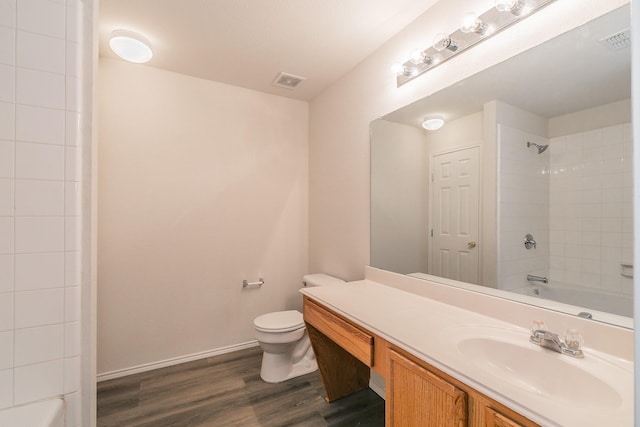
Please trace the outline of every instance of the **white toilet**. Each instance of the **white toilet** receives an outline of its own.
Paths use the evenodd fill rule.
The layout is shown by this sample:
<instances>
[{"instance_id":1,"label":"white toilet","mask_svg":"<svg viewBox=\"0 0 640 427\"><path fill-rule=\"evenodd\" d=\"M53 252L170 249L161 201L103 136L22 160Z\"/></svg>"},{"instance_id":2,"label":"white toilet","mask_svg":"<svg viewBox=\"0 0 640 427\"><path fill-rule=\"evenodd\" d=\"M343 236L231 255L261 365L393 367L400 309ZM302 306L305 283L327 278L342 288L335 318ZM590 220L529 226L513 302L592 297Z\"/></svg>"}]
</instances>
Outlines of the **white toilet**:
<instances>
[{"instance_id":1,"label":"white toilet","mask_svg":"<svg viewBox=\"0 0 640 427\"><path fill-rule=\"evenodd\" d=\"M260 375L263 380L270 383L275 383L309 373L317 370L317 364L304 323L302 313L296 310L290 310L269 313L259 316L254 321L256 337L263 351L262 365ZM345 284L342 280L323 274L304 275L304 286L319 286Z\"/></svg>"}]
</instances>

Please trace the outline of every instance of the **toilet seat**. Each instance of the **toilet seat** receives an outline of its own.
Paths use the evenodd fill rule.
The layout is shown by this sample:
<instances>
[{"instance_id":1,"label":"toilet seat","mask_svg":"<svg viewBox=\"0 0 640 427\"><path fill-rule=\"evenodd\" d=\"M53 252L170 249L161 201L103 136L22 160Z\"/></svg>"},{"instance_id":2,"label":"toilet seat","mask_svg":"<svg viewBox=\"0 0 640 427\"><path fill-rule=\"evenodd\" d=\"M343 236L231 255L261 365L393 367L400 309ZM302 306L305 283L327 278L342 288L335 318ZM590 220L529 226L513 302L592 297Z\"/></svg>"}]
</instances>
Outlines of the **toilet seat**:
<instances>
[{"instance_id":1,"label":"toilet seat","mask_svg":"<svg viewBox=\"0 0 640 427\"><path fill-rule=\"evenodd\" d=\"M296 330L304 327L303 314L296 310L288 310L286 311L272 312L257 317L254 321L254 325L258 331L267 332L287 332Z\"/></svg>"}]
</instances>

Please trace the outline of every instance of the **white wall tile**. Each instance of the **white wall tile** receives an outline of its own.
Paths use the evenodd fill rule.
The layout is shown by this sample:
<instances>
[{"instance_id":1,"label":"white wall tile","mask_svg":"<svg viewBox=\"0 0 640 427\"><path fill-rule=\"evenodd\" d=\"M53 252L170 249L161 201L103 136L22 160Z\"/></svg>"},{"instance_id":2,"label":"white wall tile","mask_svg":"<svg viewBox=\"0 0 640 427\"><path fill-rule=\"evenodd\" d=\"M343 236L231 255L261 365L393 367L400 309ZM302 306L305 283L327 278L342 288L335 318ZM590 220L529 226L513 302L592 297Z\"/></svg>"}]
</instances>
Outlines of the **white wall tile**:
<instances>
[{"instance_id":1,"label":"white wall tile","mask_svg":"<svg viewBox=\"0 0 640 427\"><path fill-rule=\"evenodd\" d=\"M65 215L70 216L79 216L81 213L81 196L80 189L81 191L81 186L79 182L65 182Z\"/></svg>"},{"instance_id":2,"label":"white wall tile","mask_svg":"<svg viewBox=\"0 0 640 427\"><path fill-rule=\"evenodd\" d=\"M63 358L64 328L62 324L39 327L20 329L15 330L15 367L24 366Z\"/></svg>"},{"instance_id":3,"label":"white wall tile","mask_svg":"<svg viewBox=\"0 0 640 427\"><path fill-rule=\"evenodd\" d=\"M21 367L14 369L14 404L18 405L39 400L56 396L62 394L63 388L63 363L61 359L53 361Z\"/></svg>"},{"instance_id":4,"label":"white wall tile","mask_svg":"<svg viewBox=\"0 0 640 427\"><path fill-rule=\"evenodd\" d=\"M19 67L27 68L54 73L61 74L65 74L65 49L66 45L63 39L56 38L19 30L17 33L17 49L16 62Z\"/></svg>"},{"instance_id":5,"label":"white wall tile","mask_svg":"<svg viewBox=\"0 0 640 427\"><path fill-rule=\"evenodd\" d=\"M5 102L15 102L15 67L10 65L0 64L0 101Z\"/></svg>"},{"instance_id":6,"label":"white wall tile","mask_svg":"<svg viewBox=\"0 0 640 427\"><path fill-rule=\"evenodd\" d=\"M5 370L0 370L0 409L11 407L13 403L13 369L9 369Z\"/></svg>"},{"instance_id":7,"label":"white wall tile","mask_svg":"<svg viewBox=\"0 0 640 427\"><path fill-rule=\"evenodd\" d=\"M16 155L15 174L16 178L27 179L57 180L64 181L64 172L65 168L64 159L64 147L60 146L20 142L16 142Z\"/></svg>"},{"instance_id":8,"label":"white wall tile","mask_svg":"<svg viewBox=\"0 0 640 427\"><path fill-rule=\"evenodd\" d=\"M80 285L81 278L80 259L80 251L75 251L71 252L65 252L65 286L75 286Z\"/></svg>"},{"instance_id":9,"label":"white wall tile","mask_svg":"<svg viewBox=\"0 0 640 427\"><path fill-rule=\"evenodd\" d=\"M66 135L65 139L66 145L75 146L79 146L80 142L78 137L80 134L80 115L78 112L68 111L66 113Z\"/></svg>"},{"instance_id":10,"label":"white wall tile","mask_svg":"<svg viewBox=\"0 0 640 427\"><path fill-rule=\"evenodd\" d=\"M16 120L15 139L19 141L34 142L63 145L65 142L65 127L66 123L65 112L61 110L28 106L18 104L16 107Z\"/></svg>"},{"instance_id":11,"label":"white wall tile","mask_svg":"<svg viewBox=\"0 0 640 427\"><path fill-rule=\"evenodd\" d=\"M8 254L13 253L14 243L14 219L7 217L0 217L0 254Z\"/></svg>"},{"instance_id":12,"label":"white wall tile","mask_svg":"<svg viewBox=\"0 0 640 427\"><path fill-rule=\"evenodd\" d=\"M63 252L65 235L64 226L64 218L60 217L19 217L15 219L15 249L16 253L55 252Z\"/></svg>"},{"instance_id":13,"label":"white wall tile","mask_svg":"<svg viewBox=\"0 0 640 427\"><path fill-rule=\"evenodd\" d=\"M74 322L80 320L81 312L81 290L80 286L75 286L73 287L66 287L65 290L65 305L64 303L65 314L64 318L65 322Z\"/></svg>"},{"instance_id":14,"label":"white wall tile","mask_svg":"<svg viewBox=\"0 0 640 427\"><path fill-rule=\"evenodd\" d=\"M64 366L63 389L63 393L71 393L80 390L80 357L73 357L64 359Z\"/></svg>"},{"instance_id":15,"label":"white wall tile","mask_svg":"<svg viewBox=\"0 0 640 427\"><path fill-rule=\"evenodd\" d=\"M10 254L5 255L0 255L0 293L11 292L14 290L14 256Z\"/></svg>"},{"instance_id":16,"label":"white wall tile","mask_svg":"<svg viewBox=\"0 0 640 427\"><path fill-rule=\"evenodd\" d=\"M23 68L18 68L16 79L16 103L22 104L50 108L65 109L65 79L64 75L57 74Z\"/></svg>"},{"instance_id":17,"label":"white wall tile","mask_svg":"<svg viewBox=\"0 0 640 427\"><path fill-rule=\"evenodd\" d=\"M59 38L65 38L65 8L64 3L48 0L19 0L17 11L17 26L19 29Z\"/></svg>"},{"instance_id":18,"label":"white wall tile","mask_svg":"<svg viewBox=\"0 0 640 427\"><path fill-rule=\"evenodd\" d=\"M19 291L26 290L32 290L62 287L64 286L65 262L65 255L61 252L56 253L15 254L15 290Z\"/></svg>"},{"instance_id":19,"label":"white wall tile","mask_svg":"<svg viewBox=\"0 0 640 427\"><path fill-rule=\"evenodd\" d=\"M82 5L71 5L68 1L67 5L66 22L66 39L71 41L78 42L80 41L82 17Z\"/></svg>"},{"instance_id":20,"label":"white wall tile","mask_svg":"<svg viewBox=\"0 0 640 427\"><path fill-rule=\"evenodd\" d=\"M0 26L0 63L8 65L15 65L15 42L16 32L14 28L4 27ZM0 16L0 20L2 19Z\"/></svg>"},{"instance_id":21,"label":"white wall tile","mask_svg":"<svg viewBox=\"0 0 640 427\"><path fill-rule=\"evenodd\" d=\"M64 318L64 288L52 289L30 291L15 292L15 328L27 328L62 323Z\"/></svg>"},{"instance_id":22,"label":"white wall tile","mask_svg":"<svg viewBox=\"0 0 640 427\"><path fill-rule=\"evenodd\" d=\"M15 104L11 103L4 102L0 102L0 139L5 140L14 140L15 134Z\"/></svg>"},{"instance_id":23,"label":"white wall tile","mask_svg":"<svg viewBox=\"0 0 640 427\"><path fill-rule=\"evenodd\" d=\"M0 0L0 25L4 26L13 27L13 29L16 25L15 19L16 13L16 0Z\"/></svg>"},{"instance_id":24,"label":"white wall tile","mask_svg":"<svg viewBox=\"0 0 640 427\"><path fill-rule=\"evenodd\" d=\"M8 179L0 178L0 217L5 216L14 216L14 179Z\"/></svg>"},{"instance_id":25,"label":"white wall tile","mask_svg":"<svg viewBox=\"0 0 640 427\"><path fill-rule=\"evenodd\" d=\"M71 76L80 77L82 72L81 67L81 60L80 62L81 55L80 48L80 44L78 43L67 41L66 46L66 54L65 75Z\"/></svg>"},{"instance_id":26,"label":"white wall tile","mask_svg":"<svg viewBox=\"0 0 640 427\"><path fill-rule=\"evenodd\" d=\"M6 331L4 332L0 332L0 370L8 369L13 367L14 334L13 331Z\"/></svg>"},{"instance_id":27,"label":"white wall tile","mask_svg":"<svg viewBox=\"0 0 640 427\"><path fill-rule=\"evenodd\" d=\"M11 141L0 141L0 178L14 178L14 151L15 143Z\"/></svg>"},{"instance_id":28,"label":"white wall tile","mask_svg":"<svg viewBox=\"0 0 640 427\"><path fill-rule=\"evenodd\" d=\"M65 251L79 251L81 247L81 232L80 228L81 224L81 220L80 217L65 217Z\"/></svg>"},{"instance_id":29,"label":"white wall tile","mask_svg":"<svg viewBox=\"0 0 640 427\"><path fill-rule=\"evenodd\" d=\"M80 392L74 392L76 393L65 394L65 427L81 427L81 403Z\"/></svg>"},{"instance_id":30,"label":"white wall tile","mask_svg":"<svg viewBox=\"0 0 640 427\"><path fill-rule=\"evenodd\" d=\"M14 326L14 297L13 293L5 293L0 295L0 331L5 331L12 330Z\"/></svg>"},{"instance_id":31,"label":"white wall tile","mask_svg":"<svg viewBox=\"0 0 640 427\"><path fill-rule=\"evenodd\" d=\"M64 324L64 357L69 357L76 356L80 355L81 351L81 335L80 322L73 322Z\"/></svg>"},{"instance_id":32,"label":"white wall tile","mask_svg":"<svg viewBox=\"0 0 640 427\"><path fill-rule=\"evenodd\" d=\"M81 162L79 157L81 153L80 147L70 146L65 146L65 180L79 182L81 177Z\"/></svg>"},{"instance_id":33,"label":"white wall tile","mask_svg":"<svg viewBox=\"0 0 640 427\"><path fill-rule=\"evenodd\" d=\"M67 76L66 81L66 109L69 111L80 111L80 102L79 98L80 90L80 80L76 77L71 76Z\"/></svg>"},{"instance_id":34,"label":"white wall tile","mask_svg":"<svg viewBox=\"0 0 640 427\"><path fill-rule=\"evenodd\" d=\"M15 180L15 216L60 216L64 215L64 204L65 199L64 188L64 181L18 180Z\"/></svg>"}]
</instances>

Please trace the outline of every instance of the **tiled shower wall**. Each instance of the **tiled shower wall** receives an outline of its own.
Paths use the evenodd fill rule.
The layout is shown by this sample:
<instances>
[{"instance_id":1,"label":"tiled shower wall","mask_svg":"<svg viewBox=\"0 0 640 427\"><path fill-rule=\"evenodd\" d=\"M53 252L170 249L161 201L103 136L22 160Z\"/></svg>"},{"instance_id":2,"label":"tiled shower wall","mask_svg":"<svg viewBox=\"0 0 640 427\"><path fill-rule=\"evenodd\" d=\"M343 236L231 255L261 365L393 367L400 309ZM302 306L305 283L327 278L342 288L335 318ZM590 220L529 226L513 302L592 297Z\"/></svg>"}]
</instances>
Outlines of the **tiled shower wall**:
<instances>
[{"instance_id":1,"label":"tiled shower wall","mask_svg":"<svg viewBox=\"0 0 640 427\"><path fill-rule=\"evenodd\" d=\"M630 124L623 124L551 139L550 212L550 277L554 280L594 288L613 293L632 295L632 279L621 275L621 264L631 264L633 259L632 162L632 140Z\"/></svg>"},{"instance_id":2,"label":"tiled shower wall","mask_svg":"<svg viewBox=\"0 0 640 427\"><path fill-rule=\"evenodd\" d=\"M79 0L0 0L0 409L57 396L64 395L67 403L67 426L79 425L81 362L81 276L80 272L81 164L80 123L82 70L81 66L83 3Z\"/></svg>"},{"instance_id":3,"label":"tiled shower wall","mask_svg":"<svg viewBox=\"0 0 640 427\"><path fill-rule=\"evenodd\" d=\"M528 285L526 278L527 274L545 276L548 268L549 242L549 176L548 172L549 149L539 155L536 147L527 147L527 141L544 146L550 142L544 138L500 124L498 141L499 153L499 212L498 231L499 239L498 288L508 290L518 289ZM526 234L532 234L537 243L535 250L527 250L523 243Z\"/></svg>"}]
</instances>

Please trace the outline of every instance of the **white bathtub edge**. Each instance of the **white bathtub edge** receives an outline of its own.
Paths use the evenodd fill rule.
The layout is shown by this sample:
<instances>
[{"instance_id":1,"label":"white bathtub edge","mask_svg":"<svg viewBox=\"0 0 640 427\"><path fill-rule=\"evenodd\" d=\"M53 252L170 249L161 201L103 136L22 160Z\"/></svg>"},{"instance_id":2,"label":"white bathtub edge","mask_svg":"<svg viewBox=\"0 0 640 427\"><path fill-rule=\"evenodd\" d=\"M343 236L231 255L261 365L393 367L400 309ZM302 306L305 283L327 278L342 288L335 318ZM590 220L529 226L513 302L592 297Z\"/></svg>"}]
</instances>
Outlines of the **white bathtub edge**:
<instances>
[{"instance_id":1,"label":"white bathtub edge","mask_svg":"<svg viewBox=\"0 0 640 427\"><path fill-rule=\"evenodd\" d=\"M64 427L64 402L62 398L55 398L0 410L0 426L5 427L22 427L26 426L33 427Z\"/></svg>"}]
</instances>

